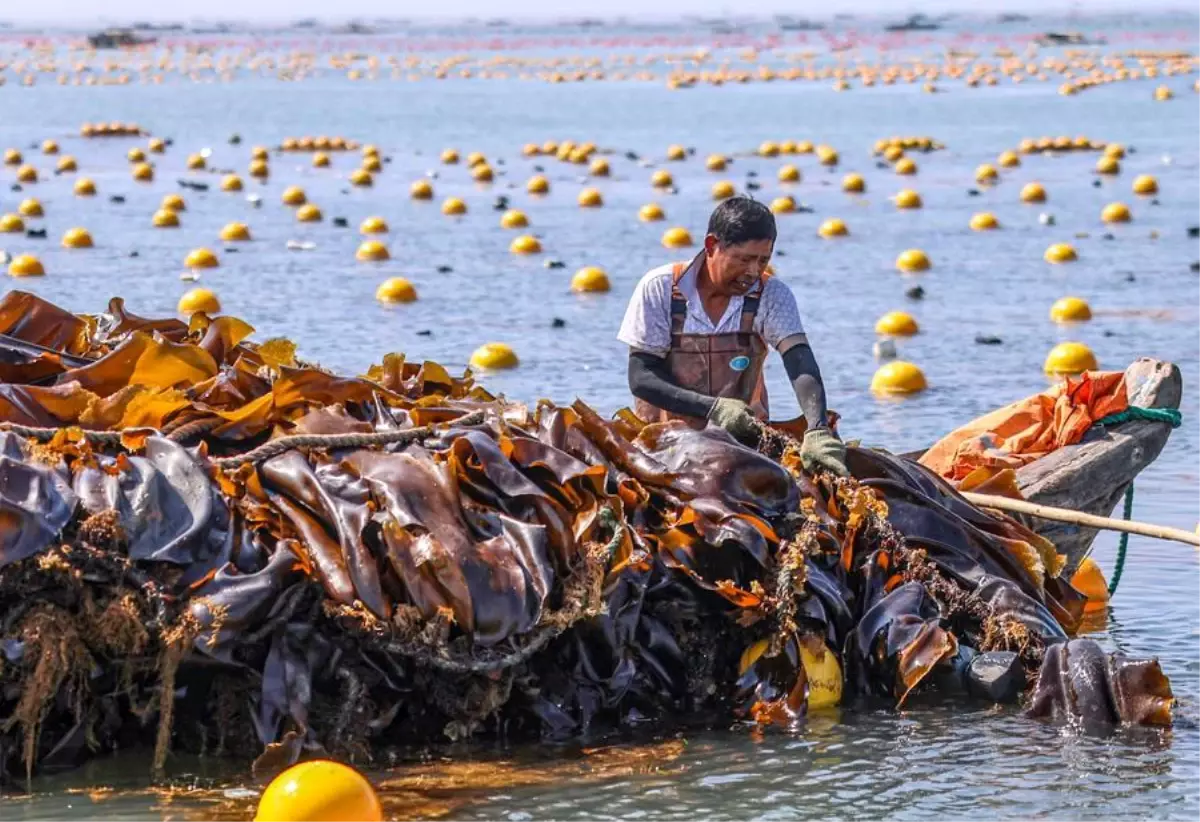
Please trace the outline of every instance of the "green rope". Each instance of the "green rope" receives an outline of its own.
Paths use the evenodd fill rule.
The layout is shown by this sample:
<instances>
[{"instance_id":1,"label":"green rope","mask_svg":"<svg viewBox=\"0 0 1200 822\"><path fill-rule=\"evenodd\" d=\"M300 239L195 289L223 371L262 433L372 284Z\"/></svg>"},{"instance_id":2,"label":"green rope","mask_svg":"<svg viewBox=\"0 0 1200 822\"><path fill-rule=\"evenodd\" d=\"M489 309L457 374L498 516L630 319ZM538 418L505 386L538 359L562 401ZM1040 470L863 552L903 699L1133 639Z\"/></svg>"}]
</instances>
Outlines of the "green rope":
<instances>
[{"instance_id":1,"label":"green rope","mask_svg":"<svg viewBox=\"0 0 1200 822\"><path fill-rule=\"evenodd\" d=\"M1115 594L1123 573L1129 536L1128 532L1123 532L1119 539L1115 567L1108 586L1108 592L1110 597ZM1134 495L1134 485L1132 481L1127 487L1124 497L1124 506L1123 517L1127 522L1131 519Z\"/></svg>"},{"instance_id":2,"label":"green rope","mask_svg":"<svg viewBox=\"0 0 1200 822\"><path fill-rule=\"evenodd\" d=\"M1146 408L1135 406L1129 406L1126 410L1107 416L1095 422L1094 425L1103 425L1107 426L1121 424L1135 419L1170 423L1172 428L1179 428L1182 423L1182 414L1178 409L1166 408Z\"/></svg>"}]
</instances>

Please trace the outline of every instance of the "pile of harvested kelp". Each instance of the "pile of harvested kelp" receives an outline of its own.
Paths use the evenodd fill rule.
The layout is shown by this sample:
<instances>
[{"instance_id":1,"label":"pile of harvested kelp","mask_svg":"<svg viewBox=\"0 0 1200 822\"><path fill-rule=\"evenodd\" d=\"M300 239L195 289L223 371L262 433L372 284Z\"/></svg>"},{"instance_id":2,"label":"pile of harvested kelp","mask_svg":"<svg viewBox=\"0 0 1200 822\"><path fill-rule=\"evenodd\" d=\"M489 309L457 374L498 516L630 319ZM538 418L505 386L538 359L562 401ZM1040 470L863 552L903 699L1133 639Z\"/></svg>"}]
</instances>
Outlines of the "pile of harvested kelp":
<instances>
[{"instance_id":1,"label":"pile of harvested kelp","mask_svg":"<svg viewBox=\"0 0 1200 822\"><path fill-rule=\"evenodd\" d=\"M850 448L851 480L805 476L789 437L769 434L755 451L719 431L642 424L628 413L606 421L583 403L529 407L492 397L466 376L390 354L363 378L343 378L299 360L286 340L251 343L249 326L233 317L146 320L113 300L106 315L77 316L16 290L0 305L0 682L0 763L9 775L76 763L88 755L152 743L160 769L172 748L242 756L263 750L272 764L319 750L363 763L393 748L475 736L563 739L646 723L754 721L792 727L813 707L878 700L897 706L930 693L1027 702L1032 715L1103 722L1168 723L1172 695L1157 663L1106 655L1092 641L1066 641L1079 622L1084 599L1059 576L1063 560L1048 543L1009 518L975 509L930 471L882 451Z\"/></svg>"}]
</instances>

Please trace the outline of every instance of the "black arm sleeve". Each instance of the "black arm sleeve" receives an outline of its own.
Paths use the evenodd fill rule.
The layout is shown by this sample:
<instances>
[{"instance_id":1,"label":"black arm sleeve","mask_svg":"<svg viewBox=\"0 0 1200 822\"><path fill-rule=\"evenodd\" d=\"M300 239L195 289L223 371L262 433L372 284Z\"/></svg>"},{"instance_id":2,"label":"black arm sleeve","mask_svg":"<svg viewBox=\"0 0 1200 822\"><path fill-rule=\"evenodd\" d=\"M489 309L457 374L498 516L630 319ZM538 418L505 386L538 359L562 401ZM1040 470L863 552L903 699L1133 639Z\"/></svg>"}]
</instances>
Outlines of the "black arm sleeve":
<instances>
[{"instance_id":1,"label":"black arm sleeve","mask_svg":"<svg viewBox=\"0 0 1200 822\"><path fill-rule=\"evenodd\" d=\"M630 391L634 396L668 412L703 419L707 417L716 399L678 386L673 383L664 358L643 352L631 351L628 364L628 379Z\"/></svg>"},{"instance_id":2,"label":"black arm sleeve","mask_svg":"<svg viewBox=\"0 0 1200 822\"><path fill-rule=\"evenodd\" d=\"M785 369L810 430L819 427L827 427L827 415L826 396L821 376L814 353L809 345L802 343L790 347L782 356Z\"/></svg>"}]
</instances>

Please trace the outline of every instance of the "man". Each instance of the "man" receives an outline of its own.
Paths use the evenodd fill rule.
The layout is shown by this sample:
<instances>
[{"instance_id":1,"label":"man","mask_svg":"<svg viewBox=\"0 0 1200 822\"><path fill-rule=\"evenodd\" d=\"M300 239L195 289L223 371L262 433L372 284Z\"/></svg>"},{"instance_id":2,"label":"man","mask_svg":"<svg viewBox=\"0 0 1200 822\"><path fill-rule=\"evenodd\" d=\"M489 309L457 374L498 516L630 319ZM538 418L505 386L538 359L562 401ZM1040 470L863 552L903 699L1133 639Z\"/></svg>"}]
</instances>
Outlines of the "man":
<instances>
[{"instance_id":1,"label":"man","mask_svg":"<svg viewBox=\"0 0 1200 822\"><path fill-rule=\"evenodd\" d=\"M802 326L792 290L766 272L777 234L774 216L765 205L746 196L724 200L711 214L702 252L691 261L658 267L645 275L634 291L617 338L629 346L628 379L638 415L649 422L680 418L697 429L713 423L743 442L753 441L761 421L767 420L768 406L762 370L770 345L778 350L808 426L801 449L802 464L807 471L825 470L847 477L844 444L828 429L825 393L818 366Z\"/></svg>"}]
</instances>

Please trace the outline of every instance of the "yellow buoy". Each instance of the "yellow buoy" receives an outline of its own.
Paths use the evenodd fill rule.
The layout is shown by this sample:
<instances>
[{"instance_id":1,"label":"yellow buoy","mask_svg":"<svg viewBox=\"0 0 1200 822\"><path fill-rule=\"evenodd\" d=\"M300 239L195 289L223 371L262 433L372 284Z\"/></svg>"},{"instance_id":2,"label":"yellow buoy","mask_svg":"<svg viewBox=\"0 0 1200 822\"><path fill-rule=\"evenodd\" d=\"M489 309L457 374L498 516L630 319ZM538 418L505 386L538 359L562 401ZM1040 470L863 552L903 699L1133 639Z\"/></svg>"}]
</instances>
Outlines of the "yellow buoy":
<instances>
[{"instance_id":1,"label":"yellow buoy","mask_svg":"<svg viewBox=\"0 0 1200 822\"><path fill-rule=\"evenodd\" d=\"M905 361L895 360L885 364L876 371L871 381L870 388L873 393L880 395L905 395L917 393L926 389L927 385L924 374L916 365Z\"/></svg>"},{"instance_id":2,"label":"yellow buoy","mask_svg":"<svg viewBox=\"0 0 1200 822\"><path fill-rule=\"evenodd\" d=\"M25 224L20 215L7 213L0 217L0 233L24 233L25 229Z\"/></svg>"},{"instance_id":3,"label":"yellow buoy","mask_svg":"<svg viewBox=\"0 0 1200 822\"><path fill-rule=\"evenodd\" d=\"M219 261L215 253L207 248L199 248L192 251L185 257L184 266L190 269L199 269L214 268L219 266Z\"/></svg>"},{"instance_id":4,"label":"yellow buoy","mask_svg":"<svg viewBox=\"0 0 1200 822\"><path fill-rule=\"evenodd\" d=\"M260 146L254 146L251 150L251 160L266 162L269 158L269 151L267 147L259 145Z\"/></svg>"},{"instance_id":5,"label":"yellow buoy","mask_svg":"<svg viewBox=\"0 0 1200 822\"><path fill-rule=\"evenodd\" d=\"M383 811L378 796L368 780L352 768L330 760L317 760L300 763L287 769L270 783L260 799L255 817L255 822L349 822L354 819L363 822L378 822L383 819Z\"/></svg>"},{"instance_id":6,"label":"yellow buoy","mask_svg":"<svg viewBox=\"0 0 1200 822\"><path fill-rule=\"evenodd\" d=\"M1170 88L1164 85L1156 87L1154 94L1154 99L1157 101L1164 101L1172 99L1174 95Z\"/></svg>"},{"instance_id":7,"label":"yellow buoy","mask_svg":"<svg viewBox=\"0 0 1200 822\"><path fill-rule=\"evenodd\" d=\"M238 192L243 190L243 180L236 174L228 174L222 178L220 186L222 191L231 192Z\"/></svg>"},{"instance_id":8,"label":"yellow buoy","mask_svg":"<svg viewBox=\"0 0 1200 822\"><path fill-rule=\"evenodd\" d=\"M368 155L363 158L361 168L366 172L374 174L382 171L382 160L376 155Z\"/></svg>"},{"instance_id":9,"label":"yellow buoy","mask_svg":"<svg viewBox=\"0 0 1200 822\"><path fill-rule=\"evenodd\" d=\"M19 183L36 183L38 179L37 169L30 165L23 165L18 168L16 176Z\"/></svg>"},{"instance_id":10,"label":"yellow buoy","mask_svg":"<svg viewBox=\"0 0 1200 822\"><path fill-rule=\"evenodd\" d=\"M4 165L20 165L23 161L23 157L20 151L10 148L5 151L4 156Z\"/></svg>"},{"instance_id":11,"label":"yellow buoy","mask_svg":"<svg viewBox=\"0 0 1200 822\"><path fill-rule=\"evenodd\" d=\"M718 172L726 169L727 165L727 160L725 156L718 154L708 155L705 166L708 171Z\"/></svg>"},{"instance_id":12,"label":"yellow buoy","mask_svg":"<svg viewBox=\"0 0 1200 822\"><path fill-rule=\"evenodd\" d=\"M909 249L904 251L897 257L895 265L897 269L903 272L918 272L928 270L931 266L930 258L920 249Z\"/></svg>"},{"instance_id":13,"label":"yellow buoy","mask_svg":"<svg viewBox=\"0 0 1200 822\"><path fill-rule=\"evenodd\" d=\"M520 364L517 356L511 347L503 343L492 342L482 345L473 352L469 361L471 367L483 370L496 370L513 368Z\"/></svg>"},{"instance_id":14,"label":"yellow buoy","mask_svg":"<svg viewBox=\"0 0 1200 822\"><path fill-rule=\"evenodd\" d=\"M1098 160L1095 167L1095 171L1100 174L1112 175L1120 173L1120 164L1116 157L1109 155L1102 155Z\"/></svg>"},{"instance_id":15,"label":"yellow buoy","mask_svg":"<svg viewBox=\"0 0 1200 822\"><path fill-rule=\"evenodd\" d=\"M665 231L661 240L663 246L669 248L682 248L692 246L693 242L691 235L685 228L679 227L673 227Z\"/></svg>"},{"instance_id":16,"label":"yellow buoy","mask_svg":"<svg viewBox=\"0 0 1200 822\"><path fill-rule=\"evenodd\" d=\"M1052 321L1058 323L1081 322L1090 320L1092 316L1089 304L1083 299L1071 296L1058 299L1052 306L1050 310L1050 317Z\"/></svg>"},{"instance_id":17,"label":"yellow buoy","mask_svg":"<svg viewBox=\"0 0 1200 822\"><path fill-rule=\"evenodd\" d=\"M866 188L864 179L860 174L854 173L849 173L842 179L842 191L849 193L863 193Z\"/></svg>"},{"instance_id":18,"label":"yellow buoy","mask_svg":"<svg viewBox=\"0 0 1200 822\"><path fill-rule=\"evenodd\" d=\"M585 188L579 194L577 200L580 207L600 207L603 203L603 199L599 190L592 188Z\"/></svg>"},{"instance_id":19,"label":"yellow buoy","mask_svg":"<svg viewBox=\"0 0 1200 822\"><path fill-rule=\"evenodd\" d=\"M778 214L793 213L796 209L796 203L793 197L784 195L780 197L774 198L769 205L770 210L774 213Z\"/></svg>"},{"instance_id":20,"label":"yellow buoy","mask_svg":"<svg viewBox=\"0 0 1200 822\"><path fill-rule=\"evenodd\" d=\"M549 155L557 154L558 146L557 142L548 140L543 143L542 148L542 154Z\"/></svg>"},{"instance_id":21,"label":"yellow buoy","mask_svg":"<svg viewBox=\"0 0 1200 822\"><path fill-rule=\"evenodd\" d=\"M307 196L303 189L298 186L288 186L281 194L281 202L286 205L291 206L301 206L307 202Z\"/></svg>"},{"instance_id":22,"label":"yellow buoy","mask_svg":"<svg viewBox=\"0 0 1200 822\"><path fill-rule=\"evenodd\" d=\"M148 182L153 180L154 176L154 169L150 164L142 162L133 166L131 174L134 180L142 182Z\"/></svg>"},{"instance_id":23,"label":"yellow buoy","mask_svg":"<svg viewBox=\"0 0 1200 822\"><path fill-rule=\"evenodd\" d=\"M177 212L186 210L186 203L183 197L178 194L169 194L165 195L160 205L160 209L173 211Z\"/></svg>"},{"instance_id":24,"label":"yellow buoy","mask_svg":"<svg viewBox=\"0 0 1200 822\"><path fill-rule=\"evenodd\" d=\"M492 168L486 163L482 163L471 167L471 176L477 182L492 182L494 178L494 173Z\"/></svg>"},{"instance_id":25,"label":"yellow buoy","mask_svg":"<svg viewBox=\"0 0 1200 822\"><path fill-rule=\"evenodd\" d=\"M571 291L579 293L589 293L606 292L610 290L610 283L606 273L598 267L585 267L576 272L571 281Z\"/></svg>"},{"instance_id":26,"label":"yellow buoy","mask_svg":"<svg viewBox=\"0 0 1200 822\"><path fill-rule=\"evenodd\" d=\"M818 160L822 165L831 166L836 166L839 161L839 155L837 151L831 147L822 145L817 147L815 151Z\"/></svg>"},{"instance_id":27,"label":"yellow buoy","mask_svg":"<svg viewBox=\"0 0 1200 822\"><path fill-rule=\"evenodd\" d=\"M90 234L85 228L75 227L65 232L62 238L61 243L64 248L78 249L85 248L92 248L94 244Z\"/></svg>"},{"instance_id":28,"label":"yellow buoy","mask_svg":"<svg viewBox=\"0 0 1200 822\"><path fill-rule=\"evenodd\" d=\"M848 228L843 220L839 218L830 218L821 223L818 229L818 236L826 238L845 236L849 234Z\"/></svg>"},{"instance_id":29,"label":"yellow buoy","mask_svg":"<svg viewBox=\"0 0 1200 822\"><path fill-rule=\"evenodd\" d=\"M145 152L141 148L135 147L128 150L127 154L127 158L129 162L134 164L144 162L146 158Z\"/></svg>"},{"instance_id":30,"label":"yellow buoy","mask_svg":"<svg viewBox=\"0 0 1200 822\"><path fill-rule=\"evenodd\" d=\"M548 192L550 188L548 179L542 175L535 175L529 179L526 185L527 192L531 194L544 194Z\"/></svg>"},{"instance_id":31,"label":"yellow buoy","mask_svg":"<svg viewBox=\"0 0 1200 822\"><path fill-rule=\"evenodd\" d=\"M720 200L727 199L734 196L736 192L735 186L732 182L723 180L714 183L711 190L712 198L716 200Z\"/></svg>"},{"instance_id":32,"label":"yellow buoy","mask_svg":"<svg viewBox=\"0 0 1200 822\"><path fill-rule=\"evenodd\" d=\"M153 153L161 154L165 152L166 147L164 139L159 138L151 138L148 142L148 149Z\"/></svg>"},{"instance_id":33,"label":"yellow buoy","mask_svg":"<svg viewBox=\"0 0 1200 822\"><path fill-rule=\"evenodd\" d=\"M44 154L51 155L57 154L59 151L59 147L56 141L52 139L45 139L42 144L41 149Z\"/></svg>"},{"instance_id":34,"label":"yellow buoy","mask_svg":"<svg viewBox=\"0 0 1200 822\"><path fill-rule=\"evenodd\" d=\"M891 311L880 317L875 324L875 332L882 335L899 336L909 336L917 334L919 330L918 325L912 316L902 311Z\"/></svg>"},{"instance_id":35,"label":"yellow buoy","mask_svg":"<svg viewBox=\"0 0 1200 822\"><path fill-rule=\"evenodd\" d=\"M780 151L778 144L772 141L765 141L758 147L758 154L765 157L774 157L779 155Z\"/></svg>"},{"instance_id":36,"label":"yellow buoy","mask_svg":"<svg viewBox=\"0 0 1200 822\"><path fill-rule=\"evenodd\" d=\"M975 175L976 181L983 184L995 182L999 176L997 169L993 165L984 163L977 167Z\"/></svg>"},{"instance_id":37,"label":"yellow buoy","mask_svg":"<svg viewBox=\"0 0 1200 822\"><path fill-rule=\"evenodd\" d=\"M360 226L360 233L365 235L382 233L386 233L390 230L387 223L382 217L372 216L363 220Z\"/></svg>"},{"instance_id":38,"label":"yellow buoy","mask_svg":"<svg viewBox=\"0 0 1200 822\"><path fill-rule=\"evenodd\" d=\"M409 303L417 300L417 292L411 282L402 277L394 277L386 280L378 286L375 295L377 301L387 304L404 303Z\"/></svg>"},{"instance_id":39,"label":"yellow buoy","mask_svg":"<svg viewBox=\"0 0 1200 822\"><path fill-rule=\"evenodd\" d=\"M672 176L669 172L660 169L652 173L651 180L652 186L659 188L666 188L673 185L673 180Z\"/></svg>"},{"instance_id":40,"label":"yellow buoy","mask_svg":"<svg viewBox=\"0 0 1200 822\"><path fill-rule=\"evenodd\" d=\"M417 200L431 200L434 195L433 187L429 181L424 179L419 179L410 184L410 198Z\"/></svg>"},{"instance_id":41,"label":"yellow buoy","mask_svg":"<svg viewBox=\"0 0 1200 822\"><path fill-rule=\"evenodd\" d=\"M16 255L12 260L8 268L9 275L14 277L45 276L45 270L43 265L37 257L29 254Z\"/></svg>"},{"instance_id":42,"label":"yellow buoy","mask_svg":"<svg viewBox=\"0 0 1200 822\"><path fill-rule=\"evenodd\" d=\"M265 179L269 177L269 166L267 162L263 160L253 160L248 167L248 172L249 176L259 179Z\"/></svg>"},{"instance_id":43,"label":"yellow buoy","mask_svg":"<svg viewBox=\"0 0 1200 822\"><path fill-rule=\"evenodd\" d=\"M312 158L312 163L313 167L322 168L331 166L331 160L329 155L324 152L316 152Z\"/></svg>"},{"instance_id":44,"label":"yellow buoy","mask_svg":"<svg viewBox=\"0 0 1200 822\"><path fill-rule=\"evenodd\" d=\"M1098 366L1096 358L1092 350L1082 343L1076 342L1064 342L1055 346L1049 353L1044 364L1044 372L1050 375L1075 375L1085 371L1096 370Z\"/></svg>"},{"instance_id":45,"label":"yellow buoy","mask_svg":"<svg viewBox=\"0 0 1200 822\"><path fill-rule=\"evenodd\" d=\"M360 244L355 255L356 259L360 261L385 261L390 259L390 254L385 244L381 242L373 240L366 240Z\"/></svg>"},{"instance_id":46,"label":"yellow buoy","mask_svg":"<svg viewBox=\"0 0 1200 822\"><path fill-rule=\"evenodd\" d=\"M227 224L220 231L219 238L225 242L246 242L251 240L251 235L248 226L244 223L235 221Z\"/></svg>"},{"instance_id":47,"label":"yellow buoy","mask_svg":"<svg viewBox=\"0 0 1200 822\"><path fill-rule=\"evenodd\" d=\"M97 190L94 181L90 178L86 177L82 177L75 181L73 191L76 196L94 196Z\"/></svg>"},{"instance_id":48,"label":"yellow buoy","mask_svg":"<svg viewBox=\"0 0 1200 822\"><path fill-rule=\"evenodd\" d=\"M1012 151L1004 151L999 156L997 162L1002 167L1016 167L1020 165L1020 160L1018 154Z\"/></svg>"},{"instance_id":49,"label":"yellow buoy","mask_svg":"<svg viewBox=\"0 0 1200 822\"><path fill-rule=\"evenodd\" d=\"M1030 203L1041 203L1046 201L1047 196L1044 187L1038 182L1031 182L1023 186L1020 192L1020 198L1023 202Z\"/></svg>"},{"instance_id":50,"label":"yellow buoy","mask_svg":"<svg viewBox=\"0 0 1200 822\"><path fill-rule=\"evenodd\" d=\"M639 220L646 222L660 221L665 219L665 212L658 203L648 203L640 208L638 214Z\"/></svg>"},{"instance_id":51,"label":"yellow buoy","mask_svg":"<svg viewBox=\"0 0 1200 822\"><path fill-rule=\"evenodd\" d=\"M296 211L296 219L300 222L319 222L323 220L323 215L319 207L311 202L300 206Z\"/></svg>"},{"instance_id":52,"label":"yellow buoy","mask_svg":"<svg viewBox=\"0 0 1200 822\"><path fill-rule=\"evenodd\" d=\"M672 145L668 147L666 157L670 161L683 161L686 157L686 151L684 147L679 145Z\"/></svg>"},{"instance_id":53,"label":"yellow buoy","mask_svg":"<svg viewBox=\"0 0 1200 822\"><path fill-rule=\"evenodd\" d=\"M373 185L373 177L370 172L362 168L359 168L352 171L348 176L348 180L350 184L359 187L369 187Z\"/></svg>"},{"instance_id":54,"label":"yellow buoy","mask_svg":"<svg viewBox=\"0 0 1200 822\"><path fill-rule=\"evenodd\" d=\"M896 174L903 175L912 175L917 173L918 169L917 164L909 157L901 157L895 164L893 169Z\"/></svg>"},{"instance_id":55,"label":"yellow buoy","mask_svg":"<svg viewBox=\"0 0 1200 822\"><path fill-rule=\"evenodd\" d=\"M795 153L800 154L810 154L814 152L814 144L809 140L799 140L796 145Z\"/></svg>"},{"instance_id":56,"label":"yellow buoy","mask_svg":"<svg viewBox=\"0 0 1200 822\"><path fill-rule=\"evenodd\" d=\"M517 254L529 254L540 253L542 249L540 242L534 237L530 235L520 235L514 239L510 245L510 252Z\"/></svg>"},{"instance_id":57,"label":"yellow buoy","mask_svg":"<svg viewBox=\"0 0 1200 822\"><path fill-rule=\"evenodd\" d=\"M1077 258L1076 250L1069 244L1065 243L1057 243L1048 247L1044 254L1044 258L1047 262L1057 264L1075 261Z\"/></svg>"},{"instance_id":58,"label":"yellow buoy","mask_svg":"<svg viewBox=\"0 0 1200 822\"><path fill-rule=\"evenodd\" d=\"M177 212L169 209L161 208L152 215L152 224L154 227L167 228L172 228L179 227L180 221Z\"/></svg>"},{"instance_id":59,"label":"yellow buoy","mask_svg":"<svg viewBox=\"0 0 1200 822\"><path fill-rule=\"evenodd\" d=\"M1120 223L1129 222L1132 218L1131 212L1128 206L1120 202L1114 202L1105 206L1101 213L1101 220L1106 223Z\"/></svg>"},{"instance_id":60,"label":"yellow buoy","mask_svg":"<svg viewBox=\"0 0 1200 822\"><path fill-rule=\"evenodd\" d=\"M467 155L466 161L467 167L473 167L488 164L485 155L480 152L472 152Z\"/></svg>"},{"instance_id":61,"label":"yellow buoy","mask_svg":"<svg viewBox=\"0 0 1200 822\"><path fill-rule=\"evenodd\" d=\"M1104 148L1103 153L1108 156L1112 156L1118 159L1122 159L1125 157L1126 151L1121 143L1107 143Z\"/></svg>"},{"instance_id":62,"label":"yellow buoy","mask_svg":"<svg viewBox=\"0 0 1200 822\"><path fill-rule=\"evenodd\" d=\"M909 189L903 189L894 196L893 200L896 207L902 209L916 209L921 208L923 204L920 196L916 191Z\"/></svg>"},{"instance_id":63,"label":"yellow buoy","mask_svg":"<svg viewBox=\"0 0 1200 822\"><path fill-rule=\"evenodd\" d=\"M1156 194L1159 190L1156 178L1151 175L1140 175L1133 180L1132 189L1135 194L1144 196Z\"/></svg>"},{"instance_id":64,"label":"yellow buoy","mask_svg":"<svg viewBox=\"0 0 1200 822\"><path fill-rule=\"evenodd\" d=\"M453 149L446 149L441 154L440 160L444 164L457 164L459 161L459 155L457 151Z\"/></svg>"},{"instance_id":65,"label":"yellow buoy","mask_svg":"<svg viewBox=\"0 0 1200 822\"><path fill-rule=\"evenodd\" d=\"M526 227L529 223L528 219L525 213L516 209L511 209L503 213L500 222L501 227L509 229Z\"/></svg>"},{"instance_id":66,"label":"yellow buoy","mask_svg":"<svg viewBox=\"0 0 1200 822\"><path fill-rule=\"evenodd\" d=\"M214 314L220 312L221 308L217 295L209 289L197 287L187 291L179 300L177 306L177 313L184 315L189 315L199 312L207 314Z\"/></svg>"},{"instance_id":67,"label":"yellow buoy","mask_svg":"<svg viewBox=\"0 0 1200 822\"><path fill-rule=\"evenodd\" d=\"M40 201L35 198L26 198L18 205L18 212L25 217L40 217L44 216L44 210Z\"/></svg>"},{"instance_id":68,"label":"yellow buoy","mask_svg":"<svg viewBox=\"0 0 1200 822\"><path fill-rule=\"evenodd\" d=\"M204 170L207 166L206 160L204 156L200 154L190 154L186 161L186 167L190 170Z\"/></svg>"},{"instance_id":69,"label":"yellow buoy","mask_svg":"<svg viewBox=\"0 0 1200 822\"><path fill-rule=\"evenodd\" d=\"M57 170L61 173L76 172L78 167L74 157L70 155L62 155L59 159L56 165Z\"/></svg>"},{"instance_id":70,"label":"yellow buoy","mask_svg":"<svg viewBox=\"0 0 1200 822\"><path fill-rule=\"evenodd\" d=\"M610 169L608 161L602 157L596 157L591 163L589 169L589 173L594 176L602 176L607 177L610 173Z\"/></svg>"},{"instance_id":71,"label":"yellow buoy","mask_svg":"<svg viewBox=\"0 0 1200 822\"><path fill-rule=\"evenodd\" d=\"M523 156L537 156L541 154L541 147L535 143L528 143L523 146L522 151Z\"/></svg>"},{"instance_id":72,"label":"yellow buoy","mask_svg":"<svg viewBox=\"0 0 1200 822\"><path fill-rule=\"evenodd\" d=\"M999 222L993 213L989 212L982 212L974 214L969 223L971 230L980 231L993 230L999 228Z\"/></svg>"},{"instance_id":73,"label":"yellow buoy","mask_svg":"<svg viewBox=\"0 0 1200 822\"><path fill-rule=\"evenodd\" d=\"M455 197L445 199L442 205L441 210L444 215L461 215L467 213L467 207L464 201Z\"/></svg>"},{"instance_id":74,"label":"yellow buoy","mask_svg":"<svg viewBox=\"0 0 1200 822\"><path fill-rule=\"evenodd\" d=\"M890 144L883 150L883 156L886 161L891 163L895 163L905 156L903 147L898 144Z\"/></svg>"},{"instance_id":75,"label":"yellow buoy","mask_svg":"<svg viewBox=\"0 0 1200 822\"><path fill-rule=\"evenodd\" d=\"M780 182L791 183L800 182L801 178L800 170L795 165L785 165L779 169L777 176Z\"/></svg>"}]
</instances>

